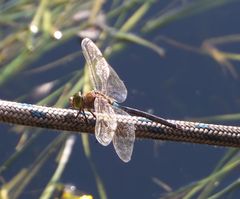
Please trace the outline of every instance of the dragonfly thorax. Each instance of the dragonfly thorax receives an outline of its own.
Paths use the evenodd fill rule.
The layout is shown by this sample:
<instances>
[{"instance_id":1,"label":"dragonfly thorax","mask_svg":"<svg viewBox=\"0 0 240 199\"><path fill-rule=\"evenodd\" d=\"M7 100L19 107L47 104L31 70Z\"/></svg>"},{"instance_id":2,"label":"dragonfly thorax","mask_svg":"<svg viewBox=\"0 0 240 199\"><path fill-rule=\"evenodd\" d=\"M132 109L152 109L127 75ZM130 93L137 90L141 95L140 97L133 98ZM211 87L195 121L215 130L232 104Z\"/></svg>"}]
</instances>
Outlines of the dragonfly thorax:
<instances>
[{"instance_id":1,"label":"dragonfly thorax","mask_svg":"<svg viewBox=\"0 0 240 199\"><path fill-rule=\"evenodd\" d=\"M94 101L96 97L96 96L94 91L91 91L85 94L84 95L79 92L75 94L71 97L70 97L69 101L70 99L70 104L72 108L79 109L93 109L94 107Z\"/></svg>"},{"instance_id":2,"label":"dragonfly thorax","mask_svg":"<svg viewBox=\"0 0 240 199\"><path fill-rule=\"evenodd\" d=\"M109 97L98 91L92 90L94 91L91 91L82 96L83 100L83 108L90 109L94 109L94 102L96 98L104 98L109 104L113 104L114 100Z\"/></svg>"},{"instance_id":3,"label":"dragonfly thorax","mask_svg":"<svg viewBox=\"0 0 240 199\"><path fill-rule=\"evenodd\" d=\"M84 95L83 95L82 99L83 97L83 108L90 109L94 109L94 103L96 96L96 95L95 91L91 91L89 92Z\"/></svg>"},{"instance_id":4,"label":"dragonfly thorax","mask_svg":"<svg viewBox=\"0 0 240 199\"><path fill-rule=\"evenodd\" d=\"M105 95L100 92L96 91L90 91L85 94L81 94L81 92L79 92L75 94L69 99L71 107L77 109L94 109L94 102L96 98L103 98L109 102L107 103L113 104L114 100Z\"/></svg>"}]
</instances>

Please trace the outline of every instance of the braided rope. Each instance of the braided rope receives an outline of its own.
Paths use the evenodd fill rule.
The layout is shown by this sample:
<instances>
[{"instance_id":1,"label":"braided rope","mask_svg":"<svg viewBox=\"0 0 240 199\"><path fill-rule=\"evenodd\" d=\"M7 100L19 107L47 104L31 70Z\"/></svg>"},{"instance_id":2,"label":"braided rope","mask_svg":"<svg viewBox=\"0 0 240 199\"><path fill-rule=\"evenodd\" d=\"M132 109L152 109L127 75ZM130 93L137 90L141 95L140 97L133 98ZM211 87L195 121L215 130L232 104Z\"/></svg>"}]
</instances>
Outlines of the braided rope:
<instances>
[{"instance_id":1,"label":"braided rope","mask_svg":"<svg viewBox=\"0 0 240 199\"><path fill-rule=\"evenodd\" d=\"M132 116L118 116L117 121L121 123L135 124L136 130L136 137L150 139L155 139L177 141L195 143L214 145L223 146L240 147L240 127L209 124L194 122L171 120L166 121L177 124L180 128L176 129L148 120L142 117ZM0 100L0 121L7 123L25 125L29 126L61 130L77 132L94 133L95 119L91 114L86 114L88 121L86 123L84 116L80 114L76 119L78 111L76 110L33 105L29 104Z\"/></svg>"}]
</instances>

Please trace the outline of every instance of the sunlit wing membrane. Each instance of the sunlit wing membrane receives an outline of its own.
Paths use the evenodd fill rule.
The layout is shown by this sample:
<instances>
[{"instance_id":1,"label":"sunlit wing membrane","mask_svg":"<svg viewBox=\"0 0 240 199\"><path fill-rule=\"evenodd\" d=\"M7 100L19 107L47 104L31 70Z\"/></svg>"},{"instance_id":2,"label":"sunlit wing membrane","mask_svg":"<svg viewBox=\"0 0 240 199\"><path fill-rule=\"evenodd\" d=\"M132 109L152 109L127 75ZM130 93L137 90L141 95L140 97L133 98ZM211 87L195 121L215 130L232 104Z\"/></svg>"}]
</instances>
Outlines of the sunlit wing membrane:
<instances>
[{"instance_id":1,"label":"sunlit wing membrane","mask_svg":"<svg viewBox=\"0 0 240 199\"><path fill-rule=\"evenodd\" d=\"M105 146L109 145L112 140L117 127L117 122L116 120L114 111L111 105L103 98L96 98L94 103L94 107L96 115L95 135L99 143Z\"/></svg>"},{"instance_id":2,"label":"sunlit wing membrane","mask_svg":"<svg viewBox=\"0 0 240 199\"><path fill-rule=\"evenodd\" d=\"M102 91L105 95L107 87L106 89L106 87L110 71L109 72L108 64L104 58L101 52L98 48L90 39L86 38L82 40L82 44L81 44L84 56L86 60L89 70L92 83L95 90ZM105 93L103 92L104 90L105 92Z\"/></svg>"},{"instance_id":3,"label":"sunlit wing membrane","mask_svg":"<svg viewBox=\"0 0 240 199\"><path fill-rule=\"evenodd\" d=\"M107 83L107 88L106 95L116 100L116 101L121 103L122 102L126 100L127 96L127 90L123 82L119 77L112 67L109 65L108 65L110 72L109 77Z\"/></svg>"},{"instance_id":4,"label":"sunlit wing membrane","mask_svg":"<svg viewBox=\"0 0 240 199\"><path fill-rule=\"evenodd\" d=\"M117 128L114 135L113 140L113 144L116 152L122 161L127 162L131 160L131 158L133 150L135 138L135 128L134 124L124 123L118 123ZM115 114L124 115L128 116L129 114L122 110L114 107Z\"/></svg>"},{"instance_id":5,"label":"sunlit wing membrane","mask_svg":"<svg viewBox=\"0 0 240 199\"><path fill-rule=\"evenodd\" d=\"M84 56L87 62L89 68L91 80L93 84L94 89L100 91L104 94L112 98L118 102L124 102L127 96L127 90L123 82L119 77L112 67L109 65L98 48L90 39L86 38L82 41L82 47Z\"/></svg>"}]
</instances>

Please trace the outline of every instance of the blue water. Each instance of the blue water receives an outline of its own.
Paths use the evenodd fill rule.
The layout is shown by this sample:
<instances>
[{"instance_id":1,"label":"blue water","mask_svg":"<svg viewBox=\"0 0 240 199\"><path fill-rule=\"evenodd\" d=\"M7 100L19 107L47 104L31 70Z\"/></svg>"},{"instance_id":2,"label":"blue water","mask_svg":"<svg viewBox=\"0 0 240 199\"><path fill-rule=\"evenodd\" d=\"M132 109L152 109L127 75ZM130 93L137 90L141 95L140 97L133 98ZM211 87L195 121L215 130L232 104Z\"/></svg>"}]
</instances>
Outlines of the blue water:
<instances>
[{"instance_id":1,"label":"blue water","mask_svg":"<svg viewBox=\"0 0 240 199\"><path fill-rule=\"evenodd\" d=\"M187 118L194 118L221 114L236 113L240 111L240 79L234 79L229 72L224 69L210 57L179 49L163 42L157 41L158 44L166 49L166 56L162 59L155 53L146 48L131 44L124 51L113 56L109 62L126 84L129 92L125 105L143 110L153 110L154 114L166 118L183 120ZM105 185L108 198L118 199L123 198L158 198L165 192L153 182L153 178L157 178L165 182L174 189L208 176L227 149L225 148L202 145L171 142L155 142L151 140L136 140L132 160L126 164L118 158L112 146L104 147L97 143L92 135L90 139L93 160L97 167L97 171ZM174 22L146 36L151 40L159 35L164 35L185 43L199 47L204 39L238 33L240 29L239 22L239 3L235 3ZM98 198L95 180L89 164L83 154L83 150L79 136L70 160L62 178L62 182L75 184L79 189L92 194ZM30 85L26 85L26 78L34 84L51 80L63 76L66 72L80 69L83 64L83 57L71 62L69 66L59 71L31 77L21 74L12 82L6 85L3 98L11 100L27 92ZM41 65L69 53L79 50L78 38L72 38L65 46L61 46L42 58L35 66ZM17 137L8 132L12 128L8 126L2 125L0 127L2 133L1 138L1 149L0 153L1 161L5 160L12 152L12 148L17 141ZM40 189L48 179L55 168L53 160L42 171L35 179L30 189ZM26 162L31 162L31 158L36 157L41 147L58 134L47 130L33 149L26 157ZM239 46L233 45L222 46L221 50L239 50ZM240 75L239 63L234 62L235 69ZM22 167L25 162L21 161L15 164ZM233 125L239 125L239 122L232 122ZM11 168L10 173L17 171ZM6 173L8 180L11 175ZM10 92L13 88L15 92Z\"/></svg>"}]
</instances>

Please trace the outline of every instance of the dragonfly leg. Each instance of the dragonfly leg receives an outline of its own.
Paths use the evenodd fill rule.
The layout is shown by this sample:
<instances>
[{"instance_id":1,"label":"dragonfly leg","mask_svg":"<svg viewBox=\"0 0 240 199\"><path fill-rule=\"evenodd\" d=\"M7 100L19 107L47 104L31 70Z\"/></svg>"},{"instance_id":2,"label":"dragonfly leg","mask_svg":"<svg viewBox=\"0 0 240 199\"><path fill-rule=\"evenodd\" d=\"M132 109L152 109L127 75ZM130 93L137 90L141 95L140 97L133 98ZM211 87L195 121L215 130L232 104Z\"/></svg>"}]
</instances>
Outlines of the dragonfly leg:
<instances>
[{"instance_id":1,"label":"dragonfly leg","mask_svg":"<svg viewBox=\"0 0 240 199\"><path fill-rule=\"evenodd\" d=\"M88 120L86 115L84 109L79 109L78 114L77 112L76 118L81 114L83 114L84 118L86 123L88 124Z\"/></svg>"},{"instance_id":2,"label":"dragonfly leg","mask_svg":"<svg viewBox=\"0 0 240 199\"><path fill-rule=\"evenodd\" d=\"M96 117L96 116L90 109L89 111L92 115L95 119Z\"/></svg>"},{"instance_id":3,"label":"dragonfly leg","mask_svg":"<svg viewBox=\"0 0 240 199\"><path fill-rule=\"evenodd\" d=\"M82 111L81 109L80 109L77 114L76 117L77 118L80 114Z\"/></svg>"},{"instance_id":4,"label":"dragonfly leg","mask_svg":"<svg viewBox=\"0 0 240 199\"><path fill-rule=\"evenodd\" d=\"M84 117L86 124L89 124L87 117L84 110L82 108L82 111L81 111Z\"/></svg>"}]
</instances>

